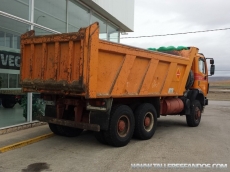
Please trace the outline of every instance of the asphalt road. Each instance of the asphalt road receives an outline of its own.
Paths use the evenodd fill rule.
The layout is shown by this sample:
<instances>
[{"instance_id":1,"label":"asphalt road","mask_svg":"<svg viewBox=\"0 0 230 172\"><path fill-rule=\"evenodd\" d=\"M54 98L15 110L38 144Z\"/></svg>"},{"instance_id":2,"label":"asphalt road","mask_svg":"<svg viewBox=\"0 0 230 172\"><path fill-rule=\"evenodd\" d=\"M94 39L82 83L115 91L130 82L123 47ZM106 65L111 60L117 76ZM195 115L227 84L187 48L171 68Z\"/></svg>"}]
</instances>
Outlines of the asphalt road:
<instances>
[{"instance_id":1,"label":"asphalt road","mask_svg":"<svg viewBox=\"0 0 230 172\"><path fill-rule=\"evenodd\" d=\"M184 116L173 116L161 117L158 122L158 128L152 139L145 141L141 141L133 139L127 146L120 148L116 148L98 143L94 137L92 132L84 132L81 136L74 138L68 138L57 136L29 145L25 147L0 154L0 172L38 172L42 171L65 172L86 171L90 172L99 171L134 171L132 172L141 171L190 171L194 172L201 171L230 171L230 101L210 101L203 114L201 122L199 126L194 128L188 127ZM146 168L142 168L135 169L130 166L135 163L144 163L153 164L158 163L162 164L166 163L209 164L227 164L228 168L222 169L192 168L188 169Z\"/></svg>"}]
</instances>

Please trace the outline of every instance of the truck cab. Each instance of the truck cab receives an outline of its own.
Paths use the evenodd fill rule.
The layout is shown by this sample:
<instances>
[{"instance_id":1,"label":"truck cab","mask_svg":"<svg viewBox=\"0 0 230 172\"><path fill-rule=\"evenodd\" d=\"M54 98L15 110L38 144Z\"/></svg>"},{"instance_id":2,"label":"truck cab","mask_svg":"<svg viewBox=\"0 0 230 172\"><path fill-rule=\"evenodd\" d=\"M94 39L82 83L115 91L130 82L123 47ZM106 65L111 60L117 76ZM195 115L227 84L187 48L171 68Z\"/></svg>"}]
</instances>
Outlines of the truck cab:
<instances>
[{"instance_id":1,"label":"truck cab","mask_svg":"<svg viewBox=\"0 0 230 172\"><path fill-rule=\"evenodd\" d=\"M205 57L202 53L198 53L196 57L195 57L192 65L192 69L194 77L194 81L193 85L191 89L194 89L199 90L199 94L204 96L200 96L203 97L204 97L205 103L206 106L208 104L207 97L206 99L209 89L208 75L209 76L214 75L215 67L214 63L214 59L213 58L205 58ZM210 75L208 72L208 65L207 63L208 59L210 59Z\"/></svg>"}]
</instances>

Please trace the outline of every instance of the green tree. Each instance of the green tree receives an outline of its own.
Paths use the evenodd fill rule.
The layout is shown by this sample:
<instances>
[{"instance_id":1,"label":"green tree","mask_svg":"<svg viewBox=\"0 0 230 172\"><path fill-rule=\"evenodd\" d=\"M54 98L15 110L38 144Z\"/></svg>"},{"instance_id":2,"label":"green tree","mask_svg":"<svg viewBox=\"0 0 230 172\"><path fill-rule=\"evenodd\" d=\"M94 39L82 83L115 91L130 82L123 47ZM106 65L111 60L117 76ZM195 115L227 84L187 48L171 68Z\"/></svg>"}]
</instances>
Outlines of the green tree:
<instances>
[{"instance_id":1,"label":"green tree","mask_svg":"<svg viewBox=\"0 0 230 172\"><path fill-rule=\"evenodd\" d=\"M37 115L42 115L40 114L44 115L44 104L39 101L39 98L36 98L33 94L32 101L32 120L35 120ZM27 120L27 96L24 96L22 99L21 107L23 107L23 115Z\"/></svg>"}]
</instances>

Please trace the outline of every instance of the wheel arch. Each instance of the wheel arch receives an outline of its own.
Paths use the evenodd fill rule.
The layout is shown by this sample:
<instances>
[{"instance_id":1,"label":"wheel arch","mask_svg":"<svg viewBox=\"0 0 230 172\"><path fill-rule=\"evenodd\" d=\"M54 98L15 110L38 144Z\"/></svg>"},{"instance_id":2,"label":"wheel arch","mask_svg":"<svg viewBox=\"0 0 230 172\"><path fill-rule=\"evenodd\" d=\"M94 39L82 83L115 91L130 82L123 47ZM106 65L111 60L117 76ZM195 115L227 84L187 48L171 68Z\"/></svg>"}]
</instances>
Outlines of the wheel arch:
<instances>
[{"instance_id":1,"label":"wheel arch","mask_svg":"<svg viewBox=\"0 0 230 172\"><path fill-rule=\"evenodd\" d=\"M203 93L198 93L196 97L196 101L197 100L202 104L200 105L205 106L205 97Z\"/></svg>"},{"instance_id":2,"label":"wheel arch","mask_svg":"<svg viewBox=\"0 0 230 172\"><path fill-rule=\"evenodd\" d=\"M187 96L190 100L191 102L195 100L198 100L200 103L202 107L202 110L204 105L205 107L205 97L202 91L197 89L194 89L189 91Z\"/></svg>"},{"instance_id":3,"label":"wheel arch","mask_svg":"<svg viewBox=\"0 0 230 172\"><path fill-rule=\"evenodd\" d=\"M153 97L155 98L151 98L147 101L146 102L146 103L150 103L155 107L157 114L157 118L161 117L160 116L160 98L158 97Z\"/></svg>"}]
</instances>

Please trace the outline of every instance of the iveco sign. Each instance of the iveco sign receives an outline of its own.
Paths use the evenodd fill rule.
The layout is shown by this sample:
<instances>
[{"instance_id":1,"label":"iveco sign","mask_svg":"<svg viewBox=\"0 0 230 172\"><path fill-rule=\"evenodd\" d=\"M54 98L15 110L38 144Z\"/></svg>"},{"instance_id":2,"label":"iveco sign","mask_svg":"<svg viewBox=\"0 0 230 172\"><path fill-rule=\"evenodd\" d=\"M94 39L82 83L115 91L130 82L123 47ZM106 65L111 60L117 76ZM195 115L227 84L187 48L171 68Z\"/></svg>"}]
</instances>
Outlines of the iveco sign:
<instances>
[{"instance_id":1,"label":"iveco sign","mask_svg":"<svg viewBox=\"0 0 230 172\"><path fill-rule=\"evenodd\" d=\"M0 69L11 69L20 70L20 53L12 52L4 51L0 50Z\"/></svg>"}]
</instances>

